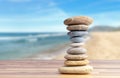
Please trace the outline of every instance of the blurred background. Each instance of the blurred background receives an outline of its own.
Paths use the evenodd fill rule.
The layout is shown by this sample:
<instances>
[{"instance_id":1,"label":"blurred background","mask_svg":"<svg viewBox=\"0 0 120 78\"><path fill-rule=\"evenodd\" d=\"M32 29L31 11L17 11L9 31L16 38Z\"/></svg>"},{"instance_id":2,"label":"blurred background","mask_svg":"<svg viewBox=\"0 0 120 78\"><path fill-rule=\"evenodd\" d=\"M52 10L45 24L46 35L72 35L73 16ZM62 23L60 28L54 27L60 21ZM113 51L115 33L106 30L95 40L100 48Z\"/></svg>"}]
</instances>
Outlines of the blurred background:
<instances>
[{"instance_id":1,"label":"blurred background","mask_svg":"<svg viewBox=\"0 0 120 78\"><path fill-rule=\"evenodd\" d=\"M103 59L105 60L120 59L120 7L120 0L63 0L13 0L0 0L0 60L11 60L32 59L39 60L43 59L45 60L60 59L64 59L64 56L66 51L69 47L70 42L67 33L66 27L63 23L64 19L74 16L81 16L83 15L92 17L94 19L94 23L90 26L89 31L90 40L86 43L85 47L88 51L89 59Z\"/></svg>"}]
</instances>

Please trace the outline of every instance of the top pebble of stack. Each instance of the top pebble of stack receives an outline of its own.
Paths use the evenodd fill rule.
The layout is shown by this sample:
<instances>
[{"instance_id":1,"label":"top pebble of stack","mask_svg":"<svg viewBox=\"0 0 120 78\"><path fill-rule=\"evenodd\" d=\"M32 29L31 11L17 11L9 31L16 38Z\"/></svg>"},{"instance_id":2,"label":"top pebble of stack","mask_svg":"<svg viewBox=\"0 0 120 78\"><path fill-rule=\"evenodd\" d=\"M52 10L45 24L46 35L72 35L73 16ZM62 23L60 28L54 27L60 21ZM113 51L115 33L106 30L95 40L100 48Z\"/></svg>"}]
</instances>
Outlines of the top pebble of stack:
<instances>
[{"instance_id":1,"label":"top pebble of stack","mask_svg":"<svg viewBox=\"0 0 120 78\"><path fill-rule=\"evenodd\" d=\"M75 17L69 18L64 21L64 24L67 25L79 25L77 24L84 25L90 25L93 21L93 19L89 17L85 16L77 16Z\"/></svg>"}]
</instances>

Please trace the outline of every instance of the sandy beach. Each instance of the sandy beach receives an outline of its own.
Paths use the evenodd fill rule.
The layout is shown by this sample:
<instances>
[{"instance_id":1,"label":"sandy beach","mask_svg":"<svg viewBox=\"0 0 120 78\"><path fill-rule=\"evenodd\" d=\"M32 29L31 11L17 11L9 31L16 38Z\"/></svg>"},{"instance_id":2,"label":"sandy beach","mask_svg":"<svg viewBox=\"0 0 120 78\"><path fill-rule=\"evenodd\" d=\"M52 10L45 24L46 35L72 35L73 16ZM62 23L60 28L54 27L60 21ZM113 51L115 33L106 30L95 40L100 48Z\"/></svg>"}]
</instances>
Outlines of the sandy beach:
<instances>
[{"instance_id":1,"label":"sandy beach","mask_svg":"<svg viewBox=\"0 0 120 78\"><path fill-rule=\"evenodd\" d=\"M107 60L116 59L120 59L120 40L119 42L120 38L120 32L91 32L90 35L91 38L90 39L85 45L84 47L89 51L87 52L89 56L88 59L107 59L105 60L109 59ZM32 59L33 59L40 60L38 59L50 60L55 59L59 60L63 60L67 50L70 46L68 45L71 43L67 43L56 47L53 49L48 50L46 51L33 56L32 55Z\"/></svg>"}]
</instances>

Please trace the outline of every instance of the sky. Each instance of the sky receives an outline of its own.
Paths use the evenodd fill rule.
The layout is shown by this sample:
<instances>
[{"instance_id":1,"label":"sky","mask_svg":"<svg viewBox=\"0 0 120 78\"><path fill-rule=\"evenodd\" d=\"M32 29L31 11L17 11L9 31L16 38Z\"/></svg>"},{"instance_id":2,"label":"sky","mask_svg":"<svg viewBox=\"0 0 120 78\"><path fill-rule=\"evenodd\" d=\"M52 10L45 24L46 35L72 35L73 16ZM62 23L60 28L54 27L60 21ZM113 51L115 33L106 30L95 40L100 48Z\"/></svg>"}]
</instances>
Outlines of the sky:
<instances>
[{"instance_id":1,"label":"sky","mask_svg":"<svg viewBox=\"0 0 120 78\"><path fill-rule=\"evenodd\" d=\"M80 16L84 15L85 16L89 16L93 18L94 19L94 23L89 27L92 27L97 25L106 26L111 26L116 27L120 26L120 0L0 0L0 32L64 32L66 31L66 27L63 23L63 21L67 18L74 16Z\"/></svg>"}]
</instances>

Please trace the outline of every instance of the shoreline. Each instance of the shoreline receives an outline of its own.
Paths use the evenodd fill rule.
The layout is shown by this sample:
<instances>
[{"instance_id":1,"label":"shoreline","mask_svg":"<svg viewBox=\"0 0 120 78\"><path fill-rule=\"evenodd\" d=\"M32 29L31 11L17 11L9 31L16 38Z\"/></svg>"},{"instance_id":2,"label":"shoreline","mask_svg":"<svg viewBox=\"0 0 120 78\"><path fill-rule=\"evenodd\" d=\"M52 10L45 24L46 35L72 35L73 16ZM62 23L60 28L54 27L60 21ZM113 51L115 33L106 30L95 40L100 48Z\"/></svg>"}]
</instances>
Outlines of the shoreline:
<instances>
[{"instance_id":1,"label":"shoreline","mask_svg":"<svg viewBox=\"0 0 120 78\"><path fill-rule=\"evenodd\" d=\"M70 42L69 44L69 42L61 45L58 45L56 48L56 46L47 50L43 51L44 52L40 52L38 53L33 55L26 58L24 59L38 60L48 60L59 59L59 55L61 59L61 55L62 57L66 52L66 51L69 47Z\"/></svg>"}]
</instances>

